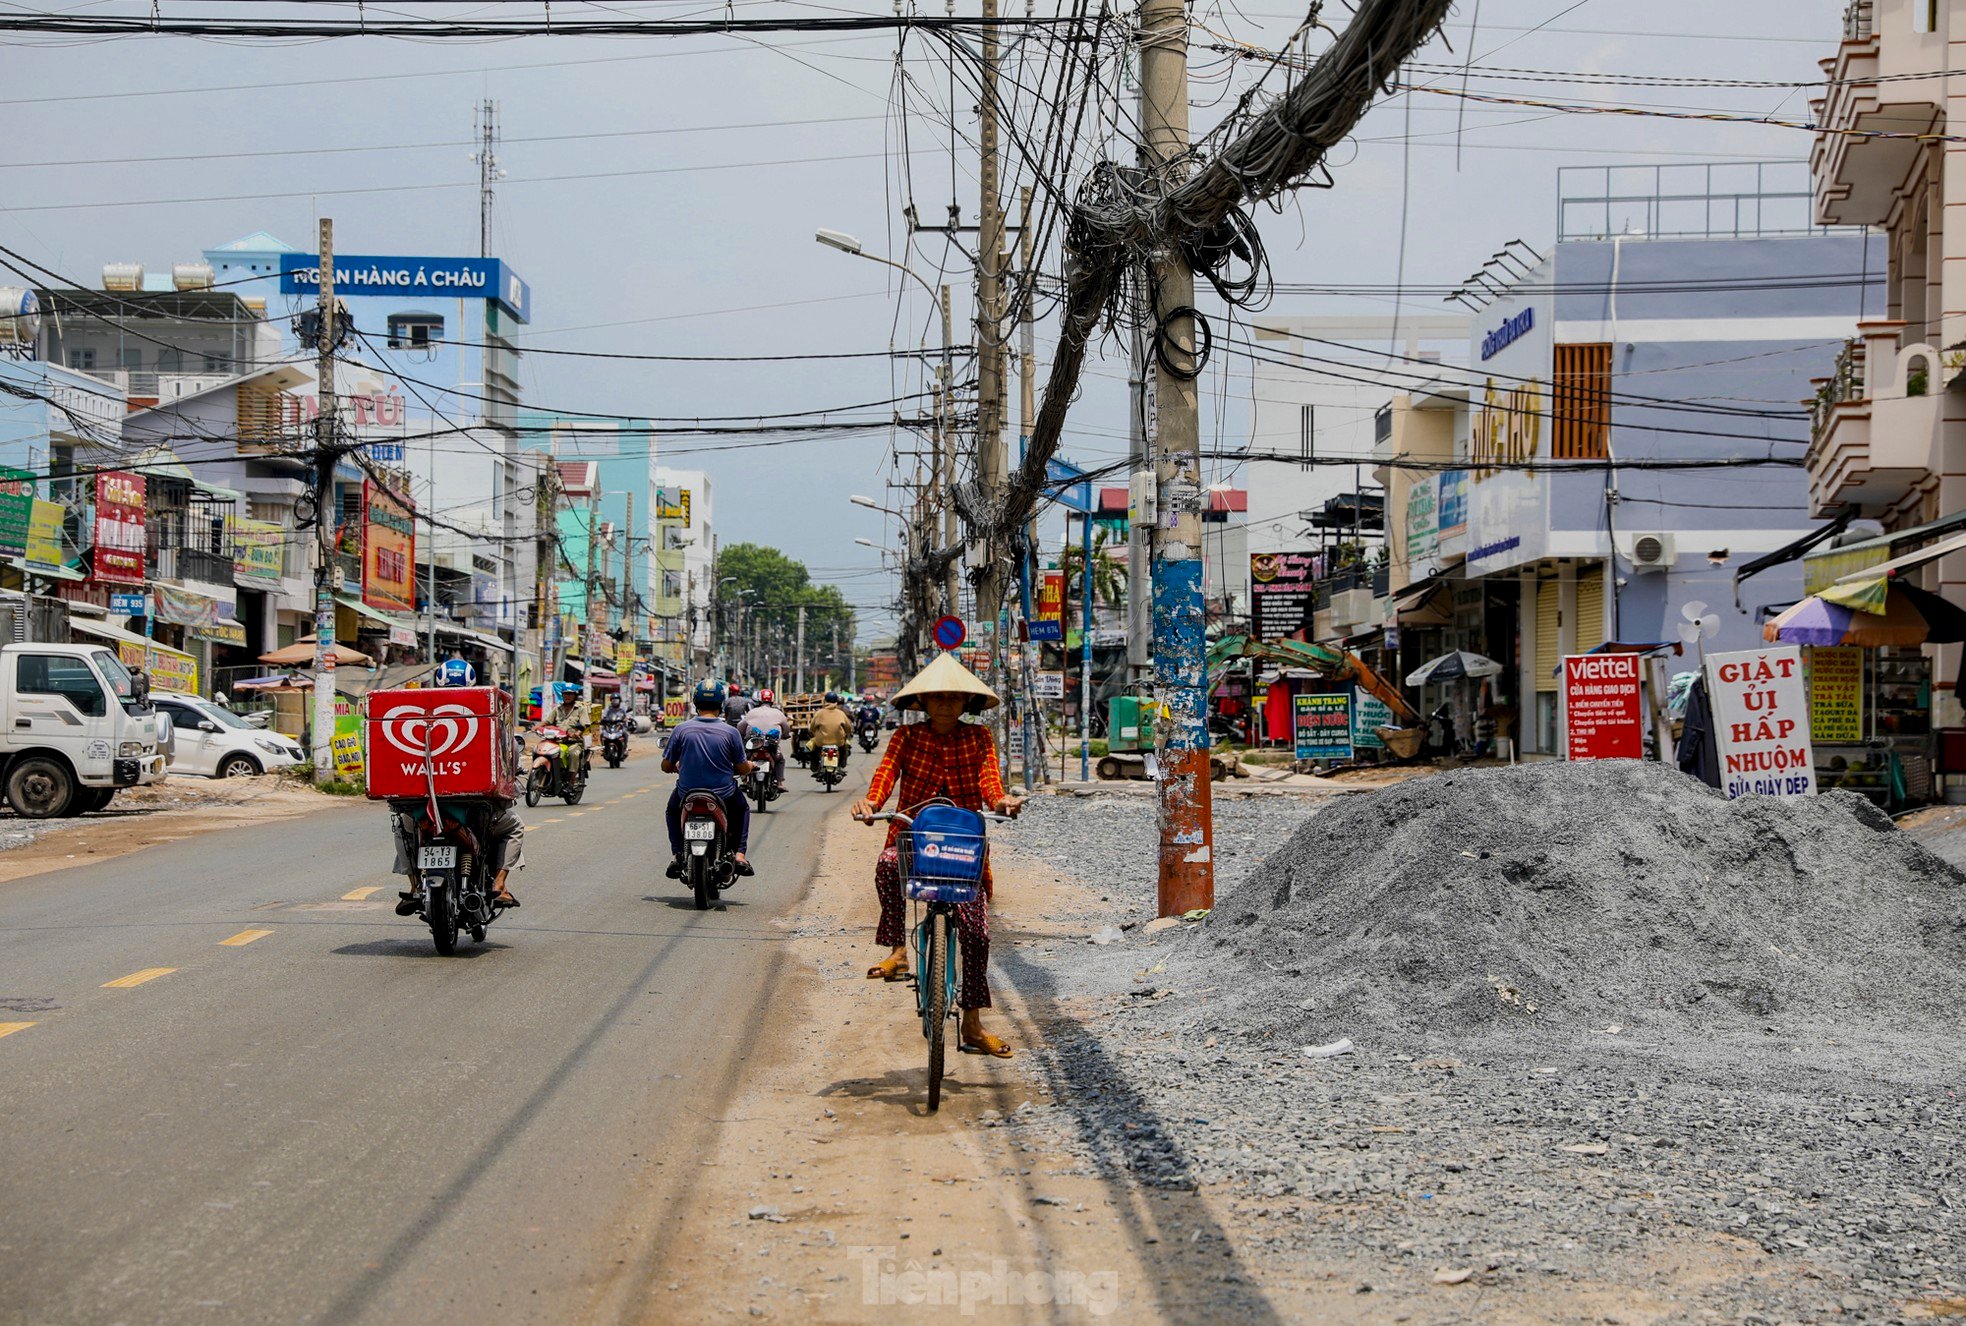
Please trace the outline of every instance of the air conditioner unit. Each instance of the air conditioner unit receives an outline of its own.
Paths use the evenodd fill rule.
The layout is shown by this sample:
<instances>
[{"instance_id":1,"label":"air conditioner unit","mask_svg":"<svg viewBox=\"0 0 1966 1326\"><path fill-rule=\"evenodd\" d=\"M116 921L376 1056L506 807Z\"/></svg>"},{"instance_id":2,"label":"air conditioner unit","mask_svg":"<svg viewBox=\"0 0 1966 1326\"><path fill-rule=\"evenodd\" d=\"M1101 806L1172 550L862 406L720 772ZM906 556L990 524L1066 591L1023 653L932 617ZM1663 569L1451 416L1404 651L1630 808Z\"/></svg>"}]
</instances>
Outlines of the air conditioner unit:
<instances>
[{"instance_id":1,"label":"air conditioner unit","mask_svg":"<svg viewBox=\"0 0 1966 1326\"><path fill-rule=\"evenodd\" d=\"M1636 572L1669 571L1676 561L1675 534L1668 532L1634 532L1620 536L1620 541L1624 546L1622 552Z\"/></svg>"}]
</instances>

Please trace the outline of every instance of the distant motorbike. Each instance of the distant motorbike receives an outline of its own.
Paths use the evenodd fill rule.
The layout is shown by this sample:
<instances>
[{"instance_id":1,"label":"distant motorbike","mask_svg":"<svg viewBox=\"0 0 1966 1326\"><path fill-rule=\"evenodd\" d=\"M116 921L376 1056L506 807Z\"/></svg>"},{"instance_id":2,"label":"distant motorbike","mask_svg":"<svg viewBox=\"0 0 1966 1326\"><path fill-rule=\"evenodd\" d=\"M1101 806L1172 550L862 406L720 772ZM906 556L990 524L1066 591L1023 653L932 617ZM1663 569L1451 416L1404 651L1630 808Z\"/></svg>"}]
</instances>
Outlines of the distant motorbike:
<instances>
[{"instance_id":1,"label":"distant motorbike","mask_svg":"<svg viewBox=\"0 0 1966 1326\"><path fill-rule=\"evenodd\" d=\"M822 784L825 791L829 792L845 778L845 763L844 752L840 746L828 744L816 748L813 759L813 772Z\"/></svg>"},{"instance_id":2,"label":"distant motorbike","mask_svg":"<svg viewBox=\"0 0 1966 1326\"><path fill-rule=\"evenodd\" d=\"M602 753L610 768L619 768L625 758L628 739L628 722L624 717L605 721L601 725Z\"/></svg>"},{"instance_id":3,"label":"distant motorbike","mask_svg":"<svg viewBox=\"0 0 1966 1326\"><path fill-rule=\"evenodd\" d=\"M760 813L766 810L768 802L777 799L779 793L775 770L778 741L775 728L764 732L747 733L747 758L754 767L746 782L745 790Z\"/></svg>"},{"instance_id":4,"label":"distant motorbike","mask_svg":"<svg viewBox=\"0 0 1966 1326\"><path fill-rule=\"evenodd\" d=\"M685 853L684 877L691 889L697 909L704 910L720 899L720 892L734 878L735 868L728 825L722 802L714 793L699 790L686 793L682 801L681 816Z\"/></svg>"},{"instance_id":5,"label":"distant motorbike","mask_svg":"<svg viewBox=\"0 0 1966 1326\"><path fill-rule=\"evenodd\" d=\"M872 753L880 741L881 729L878 720L863 720L858 726L856 735L863 752Z\"/></svg>"},{"instance_id":6,"label":"distant motorbike","mask_svg":"<svg viewBox=\"0 0 1966 1326\"><path fill-rule=\"evenodd\" d=\"M589 771L589 758L583 741L563 728L551 724L538 727L525 793L527 807L535 807L544 796L560 796L569 805L576 804L584 793Z\"/></svg>"}]
</instances>

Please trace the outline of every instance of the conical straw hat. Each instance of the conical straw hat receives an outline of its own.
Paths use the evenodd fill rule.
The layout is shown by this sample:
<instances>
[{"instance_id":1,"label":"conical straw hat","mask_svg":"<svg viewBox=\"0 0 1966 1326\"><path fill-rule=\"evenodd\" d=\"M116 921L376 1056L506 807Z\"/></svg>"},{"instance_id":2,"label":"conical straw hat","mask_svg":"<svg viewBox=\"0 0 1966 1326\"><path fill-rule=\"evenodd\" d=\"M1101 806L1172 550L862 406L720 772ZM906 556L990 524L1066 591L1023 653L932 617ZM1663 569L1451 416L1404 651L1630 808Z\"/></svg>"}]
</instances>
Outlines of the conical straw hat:
<instances>
[{"instance_id":1,"label":"conical straw hat","mask_svg":"<svg viewBox=\"0 0 1966 1326\"><path fill-rule=\"evenodd\" d=\"M960 694L968 697L966 712L973 714L984 712L1000 705L999 697L950 653L942 653L895 694L890 703L897 709L921 709L921 697L931 694Z\"/></svg>"}]
</instances>

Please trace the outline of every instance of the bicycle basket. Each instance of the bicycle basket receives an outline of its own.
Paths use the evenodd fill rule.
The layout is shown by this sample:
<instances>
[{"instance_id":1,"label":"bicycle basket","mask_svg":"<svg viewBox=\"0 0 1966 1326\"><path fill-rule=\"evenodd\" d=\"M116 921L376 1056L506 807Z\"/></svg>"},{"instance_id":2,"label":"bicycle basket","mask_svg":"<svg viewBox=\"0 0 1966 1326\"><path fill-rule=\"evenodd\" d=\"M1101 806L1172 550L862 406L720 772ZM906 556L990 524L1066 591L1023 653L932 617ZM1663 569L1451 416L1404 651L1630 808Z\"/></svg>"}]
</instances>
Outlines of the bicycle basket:
<instances>
[{"instance_id":1,"label":"bicycle basket","mask_svg":"<svg viewBox=\"0 0 1966 1326\"><path fill-rule=\"evenodd\" d=\"M899 862L907 896L915 901L969 902L980 896L982 875L987 855L987 842L980 814L944 804L924 808L915 815L911 827L897 838Z\"/></svg>"}]
</instances>

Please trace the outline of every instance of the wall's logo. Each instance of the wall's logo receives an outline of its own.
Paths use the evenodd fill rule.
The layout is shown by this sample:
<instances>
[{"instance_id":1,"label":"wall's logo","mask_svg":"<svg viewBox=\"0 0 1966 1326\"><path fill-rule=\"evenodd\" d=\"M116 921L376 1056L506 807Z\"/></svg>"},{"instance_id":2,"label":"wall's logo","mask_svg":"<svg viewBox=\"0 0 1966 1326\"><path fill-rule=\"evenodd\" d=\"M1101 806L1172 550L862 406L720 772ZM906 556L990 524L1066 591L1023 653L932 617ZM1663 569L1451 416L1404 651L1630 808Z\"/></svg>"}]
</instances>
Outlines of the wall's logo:
<instances>
[{"instance_id":1,"label":"wall's logo","mask_svg":"<svg viewBox=\"0 0 1966 1326\"><path fill-rule=\"evenodd\" d=\"M1529 307L1503 322L1501 326L1486 336L1481 344L1480 359L1486 361L1533 329L1533 307Z\"/></svg>"},{"instance_id":2,"label":"wall's logo","mask_svg":"<svg viewBox=\"0 0 1966 1326\"><path fill-rule=\"evenodd\" d=\"M461 704L445 704L429 710L413 703L395 708L382 716L381 730L386 740L410 755L435 757L466 746L477 736L480 719Z\"/></svg>"}]
</instances>

